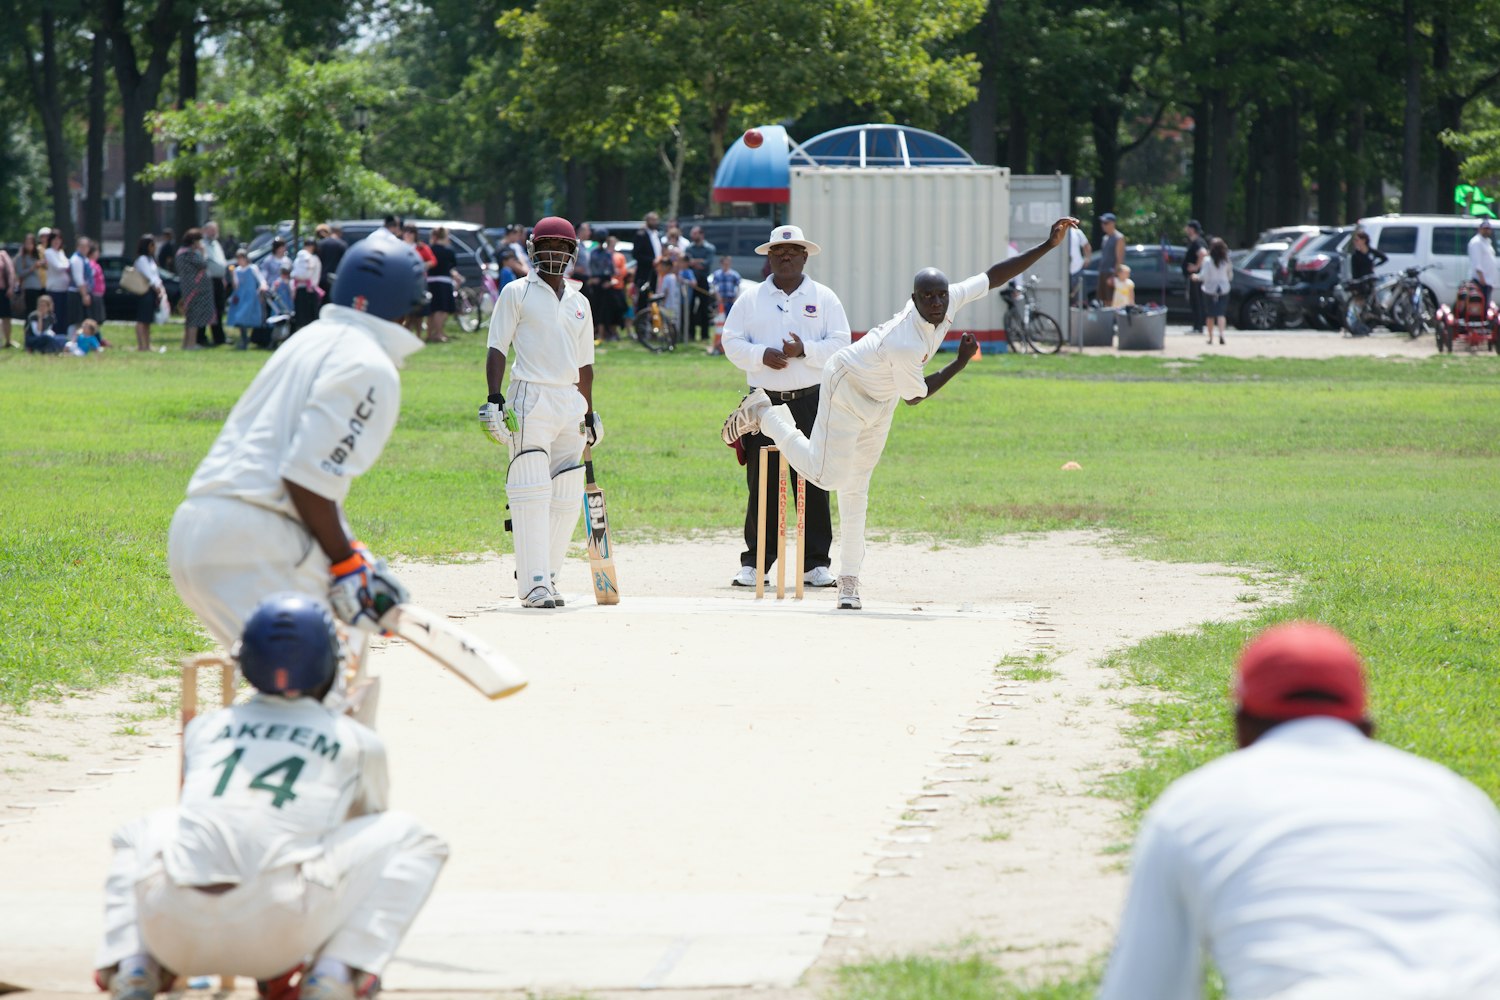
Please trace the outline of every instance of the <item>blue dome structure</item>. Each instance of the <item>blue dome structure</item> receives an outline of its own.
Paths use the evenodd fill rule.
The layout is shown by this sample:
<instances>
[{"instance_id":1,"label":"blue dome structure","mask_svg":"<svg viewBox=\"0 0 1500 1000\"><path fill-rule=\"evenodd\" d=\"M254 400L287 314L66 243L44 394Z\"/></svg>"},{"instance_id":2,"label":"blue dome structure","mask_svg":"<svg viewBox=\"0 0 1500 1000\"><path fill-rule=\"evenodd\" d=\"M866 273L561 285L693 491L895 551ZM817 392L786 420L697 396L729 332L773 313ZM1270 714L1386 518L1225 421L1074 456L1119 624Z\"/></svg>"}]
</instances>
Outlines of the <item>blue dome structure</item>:
<instances>
[{"instance_id":1,"label":"blue dome structure","mask_svg":"<svg viewBox=\"0 0 1500 1000\"><path fill-rule=\"evenodd\" d=\"M714 179L712 197L715 202L789 203L790 166L850 167L861 168L972 167L978 164L963 148L943 136L910 126L871 123L841 127L822 133L803 144L796 143L781 125L757 126L765 141L759 148L749 149L740 136L726 151Z\"/></svg>"}]
</instances>

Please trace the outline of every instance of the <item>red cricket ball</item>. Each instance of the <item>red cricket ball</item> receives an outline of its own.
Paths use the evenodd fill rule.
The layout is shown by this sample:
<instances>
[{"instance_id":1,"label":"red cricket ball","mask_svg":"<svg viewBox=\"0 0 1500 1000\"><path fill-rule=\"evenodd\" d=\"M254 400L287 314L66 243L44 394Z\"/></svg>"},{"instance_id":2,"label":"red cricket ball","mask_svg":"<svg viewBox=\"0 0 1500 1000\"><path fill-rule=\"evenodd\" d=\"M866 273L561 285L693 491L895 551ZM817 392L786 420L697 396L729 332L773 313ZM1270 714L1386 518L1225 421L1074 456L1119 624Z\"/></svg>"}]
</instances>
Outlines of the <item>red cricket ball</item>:
<instances>
[{"instance_id":1,"label":"red cricket ball","mask_svg":"<svg viewBox=\"0 0 1500 1000\"><path fill-rule=\"evenodd\" d=\"M764 138L762 134L759 130L753 128L748 130L744 134L743 139L745 146L752 149L760 147L764 143Z\"/></svg>"}]
</instances>

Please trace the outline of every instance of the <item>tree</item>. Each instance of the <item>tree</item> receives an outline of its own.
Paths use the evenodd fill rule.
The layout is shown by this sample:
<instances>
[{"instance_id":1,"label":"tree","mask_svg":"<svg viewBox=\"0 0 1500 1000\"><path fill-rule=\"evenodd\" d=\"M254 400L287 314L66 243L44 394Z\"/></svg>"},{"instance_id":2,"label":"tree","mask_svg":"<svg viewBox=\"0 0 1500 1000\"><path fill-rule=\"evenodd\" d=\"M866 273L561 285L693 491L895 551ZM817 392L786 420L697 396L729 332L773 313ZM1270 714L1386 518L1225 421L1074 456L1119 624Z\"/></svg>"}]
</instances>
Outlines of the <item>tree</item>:
<instances>
[{"instance_id":1,"label":"tree","mask_svg":"<svg viewBox=\"0 0 1500 1000\"><path fill-rule=\"evenodd\" d=\"M509 11L500 21L501 31L521 42L521 56L510 77L516 91L504 117L544 130L570 158L641 144L654 151L675 129L706 137L710 177L722 158L732 121L790 119L822 103L846 99L873 111L923 125L972 101L978 66L970 52L943 57L936 50L979 22L985 0L935 0L921 5L897 0L767 0L758 4L721 3L714 0L540 0L532 11Z\"/></svg>"},{"instance_id":2,"label":"tree","mask_svg":"<svg viewBox=\"0 0 1500 1000\"><path fill-rule=\"evenodd\" d=\"M290 218L299 233L303 218L328 218L361 212L365 206L376 205L383 211L436 214L438 207L409 189L396 185L362 163L362 139L352 126L355 107L380 108L392 95L366 64L351 61L309 64L293 58L275 88L242 94L223 104L194 102L181 109L154 114L149 121L162 139L178 144L180 156L149 168L141 175L148 180L193 175L212 185L227 218L245 226L260 222Z\"/></svg>"}]
</instances>

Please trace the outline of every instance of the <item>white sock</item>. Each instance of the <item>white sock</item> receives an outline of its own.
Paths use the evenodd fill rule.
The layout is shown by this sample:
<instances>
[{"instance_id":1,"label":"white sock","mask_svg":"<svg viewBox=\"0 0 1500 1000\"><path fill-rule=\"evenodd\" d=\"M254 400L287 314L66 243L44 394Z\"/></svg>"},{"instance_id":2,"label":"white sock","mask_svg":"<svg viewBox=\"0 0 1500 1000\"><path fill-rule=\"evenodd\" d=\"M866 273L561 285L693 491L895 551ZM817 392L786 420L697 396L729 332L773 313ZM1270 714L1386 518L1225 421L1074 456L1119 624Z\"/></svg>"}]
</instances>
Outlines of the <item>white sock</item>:
<instances>
[{"instance_id":1,"label":"white sock","mask_svg":"<svg viewBox=\"0 0 1500 1000\"><path fill-rule=\"evenodd\" d=\"M327 978L342 983L350 983L352 978L350 967L345 963L337 959L328 957L319 957L309 977Z\"/></svg>"}]
</instances>

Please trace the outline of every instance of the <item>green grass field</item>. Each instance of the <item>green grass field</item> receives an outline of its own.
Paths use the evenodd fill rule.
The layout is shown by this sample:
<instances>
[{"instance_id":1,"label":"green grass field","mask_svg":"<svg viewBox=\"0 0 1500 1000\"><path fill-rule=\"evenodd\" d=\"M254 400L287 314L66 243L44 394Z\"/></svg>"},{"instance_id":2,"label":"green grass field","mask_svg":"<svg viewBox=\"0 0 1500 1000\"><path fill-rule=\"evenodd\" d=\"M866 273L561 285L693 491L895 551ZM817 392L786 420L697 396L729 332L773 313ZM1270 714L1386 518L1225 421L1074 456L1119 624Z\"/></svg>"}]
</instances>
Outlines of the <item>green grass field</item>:
<instances>
[{"instance_id":1,"label":"green grass field","mask_svg":"<svg viewBox=\"0 0 1500 1000\"><path fill-rule=\"evenodd\" d=\"M1145 764L1115 780L1115 789L1137 813L1174 777L1229 748L1226 676L1236 650L1254 629L1290 617L1317 617L1346 631L1368 658L1381 738L1450 766L1500 796L1500 730L1493 724L1500 634L1496 613L1500 374L1493 359L1292 361L1212 359L1182 366L1154 358L985 356L929 404L900 412L872 491L871 526L888 535L969 543L1017 532L1080 527L1106 528L1151 557L1235 563L1294 581L1290 604L1266 608L1249 621L1153 640L1118 655L1126 678L1174 694L1139 710L1136 735ZM17 707L169 661L201 643L165 572L165 538L172 511L232 403L267 355L224 351L143 356L119 350L91 359L0 356L0 421L6 483L0 545L0 700ZM596 457L615 529L624 540L738 529L742 473L716 435L742 384L727 362L690 351L658 358L628 344L599 352L596 402L609 432ZM348 508L355 527L375 552L441 560L502 548L502 452L480 432L473 414L484 395L482 338L470 336L416 354L405 375L402 421L382 463L355 486ZM1010 987L980 976L979 996L1011 996ZM844 984L847 997L876 996ZM1083 471L1058 471L1070 459Z\"/></svg>"}]
</instances>

